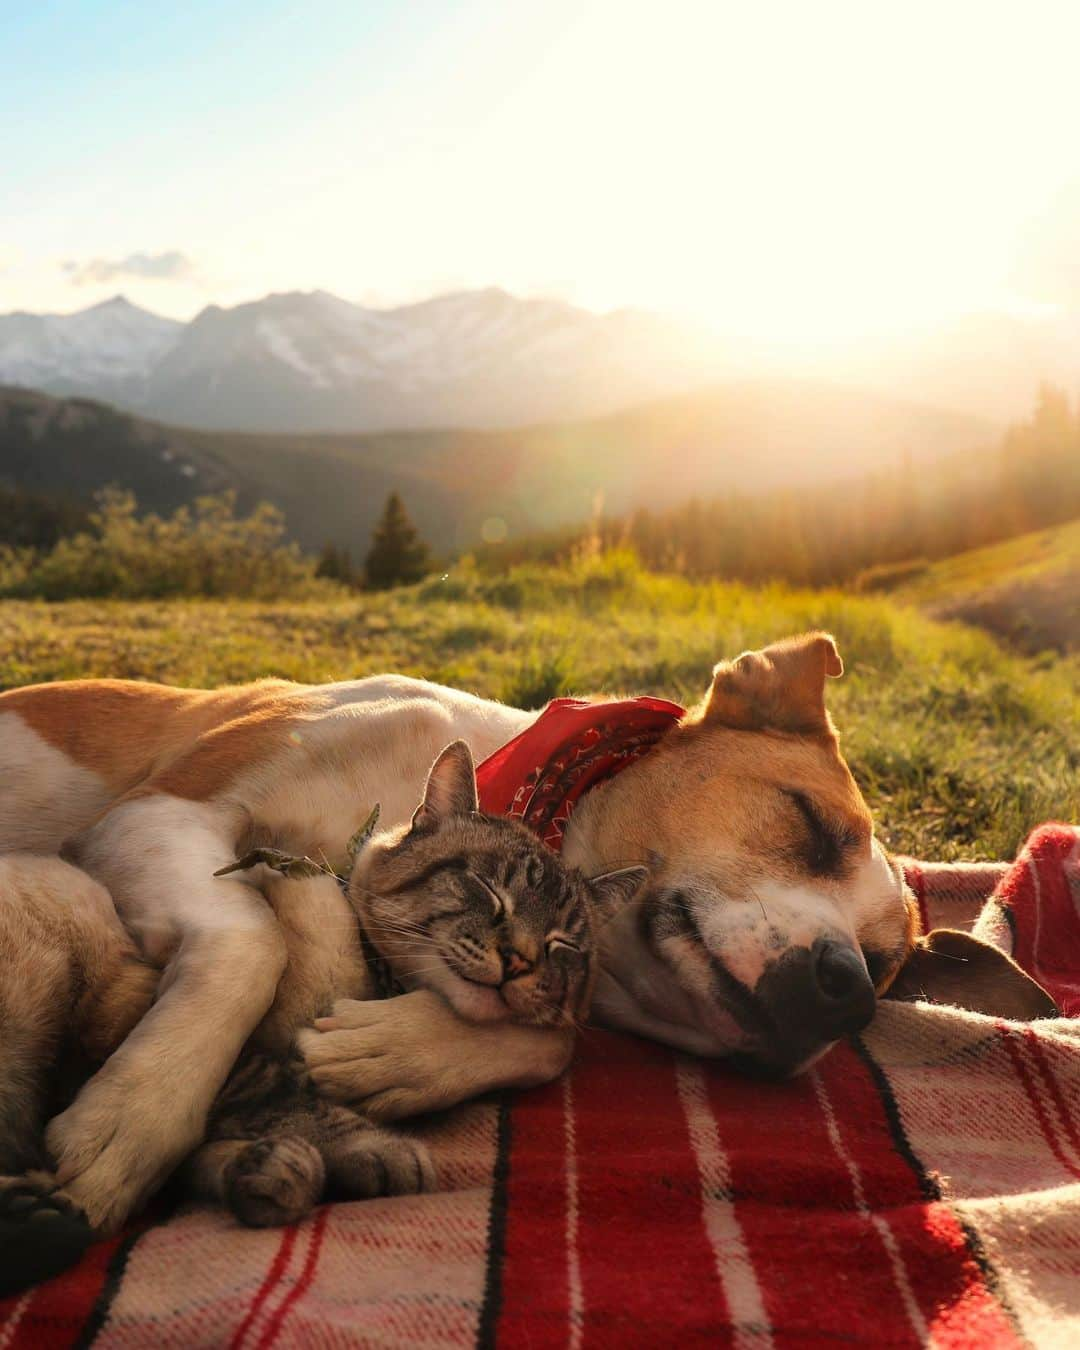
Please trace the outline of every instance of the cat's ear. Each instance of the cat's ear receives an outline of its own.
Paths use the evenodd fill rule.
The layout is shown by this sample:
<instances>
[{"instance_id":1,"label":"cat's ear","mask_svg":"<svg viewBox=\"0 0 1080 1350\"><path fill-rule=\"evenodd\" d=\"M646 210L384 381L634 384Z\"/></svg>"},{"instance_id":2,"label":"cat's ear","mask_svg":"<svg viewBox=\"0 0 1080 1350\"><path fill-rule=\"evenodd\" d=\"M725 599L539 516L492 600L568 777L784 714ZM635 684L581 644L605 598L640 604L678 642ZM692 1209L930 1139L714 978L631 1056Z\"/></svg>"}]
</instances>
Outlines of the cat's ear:
<instances>
[{"instance_id":1,"label":"cat's ear","mask_svg":"<svg viewBox=\"0 0 1080 1350\"><path fill-rule=\"evenodd\" d=\"M461 739L450 744L442 751L429 772L423 800L413 816L412 825L414 829L433 828L449 817L469 814L478 811L478 802L474 762L468 745Z\"/></svg>"},{"instance_id":2,"label":"cat's ear","mask_svg":"<svg viewBox=\"0 0 1080 1350\"><path fill-rule=\"evenodd\" d=\"M632 898L648 876L648 868L635 865L598 875L589 879L589 886L600 918L605 920L610 917Z\"/></svg>"}]
</instances>

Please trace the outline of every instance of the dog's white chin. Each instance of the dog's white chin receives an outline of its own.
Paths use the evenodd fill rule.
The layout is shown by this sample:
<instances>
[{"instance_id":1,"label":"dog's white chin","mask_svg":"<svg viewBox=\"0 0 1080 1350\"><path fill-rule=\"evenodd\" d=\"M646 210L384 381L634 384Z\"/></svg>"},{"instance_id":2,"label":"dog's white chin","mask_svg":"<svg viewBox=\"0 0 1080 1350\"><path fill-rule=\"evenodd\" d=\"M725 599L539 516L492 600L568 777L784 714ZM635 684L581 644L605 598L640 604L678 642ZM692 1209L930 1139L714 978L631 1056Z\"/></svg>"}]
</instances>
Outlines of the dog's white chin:
<instances>
[{"instance_id":1,"label":"dog's white chin","mask_svg":"<svg viewBox=\"0 0 1080 1350\"><path fill-rule=\"evenodd\" d=\"M710 1057L722 1056L747 1047L749 1037L727 1012L712 1001L694 995L679 982L676 972L645 946L637 932L632 906L628 906L601 931L602 963L591 1007L591 1019L604 1025L638 1034L698 1055Z\"/></svg>"}]
</instances>

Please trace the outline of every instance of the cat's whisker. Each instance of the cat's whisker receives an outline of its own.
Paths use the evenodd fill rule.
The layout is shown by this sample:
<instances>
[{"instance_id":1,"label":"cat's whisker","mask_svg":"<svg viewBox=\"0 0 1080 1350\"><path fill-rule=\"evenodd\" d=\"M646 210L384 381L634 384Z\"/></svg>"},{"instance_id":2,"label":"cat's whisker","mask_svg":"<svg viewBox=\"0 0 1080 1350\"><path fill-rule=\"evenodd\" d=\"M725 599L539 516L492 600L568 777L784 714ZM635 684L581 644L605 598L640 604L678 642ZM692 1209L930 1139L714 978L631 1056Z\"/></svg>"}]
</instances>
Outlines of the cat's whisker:
<instances>
[{"instance_id":1,"label":"cat's whisker","mask_svg":"<svg viewBox=\"0 0 1080 1350\"><path fill-rule=\"evenodd\" d=\"M348 889L350 893L355 892L363 895L382 903L389 903L389 897L371 889L363 886L353 879L350 879L348 883Z\"/></svg>"},{"instance_id":2,"label":"cat's whisker","mask_svg":"<svg viewBox=\"0 0 1080 1350\"><path fill-rule=\"evenodd\" d=\"M379 935L381 943L398 947L419 949L428 948L438 945L433 938L428 935L403 933L384 932Z\"/></svg>"},{"instance_id":3,"label":"cat's whisker","mask_svg":"<svg viewBox=\"0 0 1080 1350\"><path fill-rule=\"evenodd\" d=\"M422 921L408 918L404 916L384 913L380 910L377 914L372 913L371 918L372 922L387 927L398 927L415 931L428 931L427 920Z\"/></svg>"},{"instance_id":4,"label":"cat's whisker","mask_svg":"<svg viewBox=\"0 0 1080 1350\"><path fill-rule=\"evenodd\" d=\"M430 939L407 934L380 934L377 946L393 950L410 951L421 951L428 952L439 949L439 944Z\"/></svg>"},{"instance_id":5,"label":"cat's whisker","mask_svg":"<svg viewBox=\"0 0 1080 1350\"><path fill-rule=\"evenodd\" d=\"M412 934L432 939L432 935L429 929L422 925L407 924L381 918L376 922L380 930Z\"/></svg>"}]
</instances>

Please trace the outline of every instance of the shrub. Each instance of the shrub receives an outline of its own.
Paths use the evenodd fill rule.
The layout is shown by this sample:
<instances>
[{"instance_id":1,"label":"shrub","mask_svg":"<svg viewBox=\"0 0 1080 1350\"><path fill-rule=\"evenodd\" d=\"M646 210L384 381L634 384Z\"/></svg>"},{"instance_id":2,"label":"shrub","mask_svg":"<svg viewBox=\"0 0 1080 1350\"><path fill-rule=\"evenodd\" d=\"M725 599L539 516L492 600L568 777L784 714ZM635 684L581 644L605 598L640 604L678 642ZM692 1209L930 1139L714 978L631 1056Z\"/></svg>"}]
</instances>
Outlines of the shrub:
<instances>
[{"instance_id":1,"label":"shrub","mask_svg":"<svg viewBox=\"0 0 1080 1350\"><path fill-rule=\"evenodd\" d=\"M540 709L552 699L569 693L572 681L569 663L560 655L546 657L531 657L522 662L516 671L504 680L499 696L501 701L510 705L528 710Z\"/></svg>"},{"instance_id":2,"label":"shrub","mask_svg":"<svg viewBox=\"0 0 1080 1350\"><path fill-rule=\"evenodd\" d=\"M169 519L150 514L139 518L133 494L109 488L97 496L97 510L90 515L90 530L59 540L55 547L30 565L3 568L0 573L4 594L59 600L81 597L155 598L181 596L274 598L312 594L328 584L315 580L313 563L302 556L296 545L284 543L284 519L277 509L264 503L246 517L236 517L234 493L199 498L191 508L180 508Z\"/></svg>"}]
</instances>

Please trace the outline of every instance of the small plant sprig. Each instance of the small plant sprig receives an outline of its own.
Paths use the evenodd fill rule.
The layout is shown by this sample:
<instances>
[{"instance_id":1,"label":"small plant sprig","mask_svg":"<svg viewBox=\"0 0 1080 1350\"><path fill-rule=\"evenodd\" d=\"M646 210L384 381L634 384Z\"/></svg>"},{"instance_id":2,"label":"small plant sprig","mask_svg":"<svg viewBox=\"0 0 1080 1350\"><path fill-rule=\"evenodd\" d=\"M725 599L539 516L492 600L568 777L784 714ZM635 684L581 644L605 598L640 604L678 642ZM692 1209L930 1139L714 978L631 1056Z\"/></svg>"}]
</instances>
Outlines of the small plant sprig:
<instances>
[{"instance_id":1,"label":"small plant sprig","mask_svg":"<svg viewBox=\"0 0 1080 1350\"><path fill-rule=\"evenodd\" d=\"M347 883L348 875L343 876L335 872L329 863L312 859L306 856L291 855L269 846L255 848L214 873L214 877L221 877L235 872L248 870L259 865L265 865L289 879L301 879L321 875L332 877L341 884ZM346 849L350 873L357 858L374 833L380 816L380 806L377 802L361 827L349 840Z\"/></svg>"}]
</instances>

